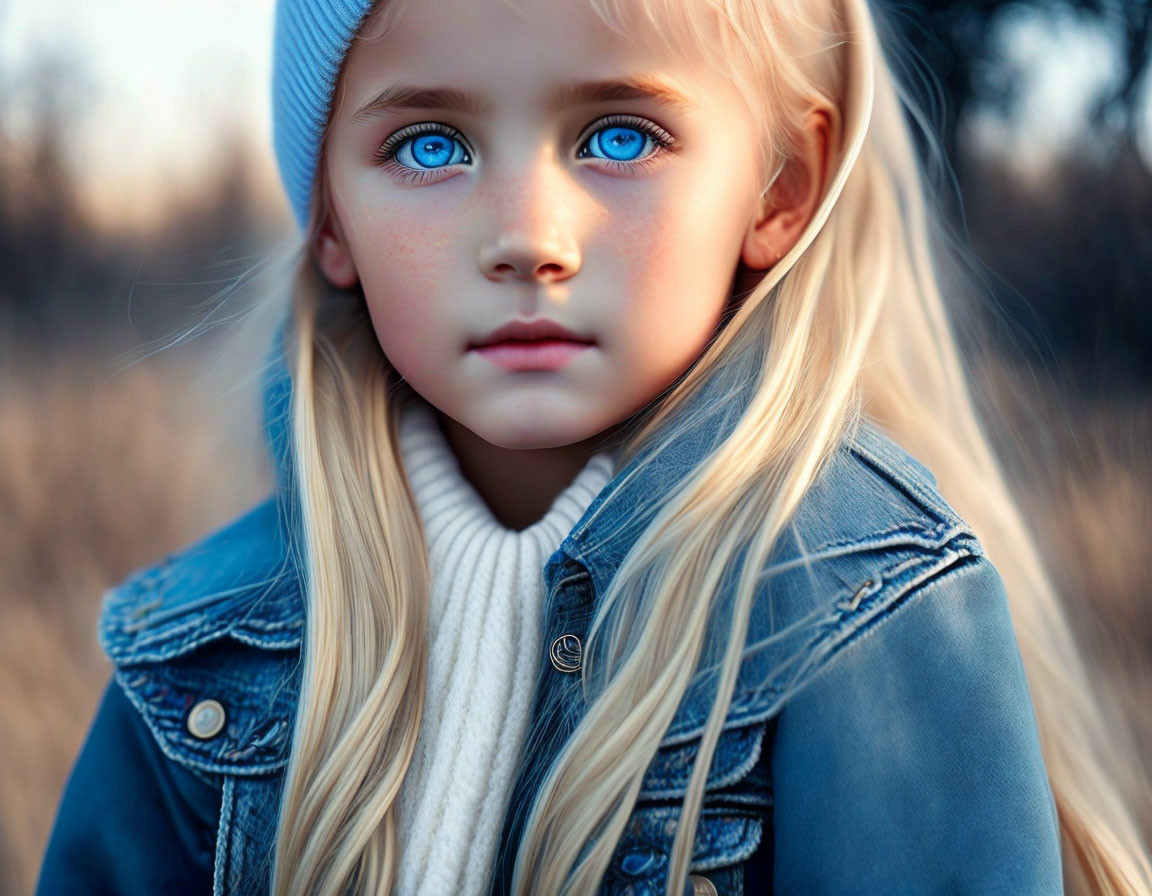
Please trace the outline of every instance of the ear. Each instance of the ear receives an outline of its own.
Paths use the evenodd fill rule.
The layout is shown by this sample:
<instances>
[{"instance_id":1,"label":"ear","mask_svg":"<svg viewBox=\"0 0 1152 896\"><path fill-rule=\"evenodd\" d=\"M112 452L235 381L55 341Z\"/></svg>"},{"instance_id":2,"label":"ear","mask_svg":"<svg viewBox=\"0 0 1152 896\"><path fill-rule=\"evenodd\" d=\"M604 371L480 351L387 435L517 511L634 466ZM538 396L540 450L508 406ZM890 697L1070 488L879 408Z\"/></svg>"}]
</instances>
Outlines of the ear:
<instances>
[{"instance_id":1,"label":"ear","mask_svg":"<svg viewBox=\"0 0 1152 896\"><path fill-rule=\"evenodd\" d=\"M314 240L313 247L314 255L321 270L328 281L337 288L350 288L358 284L358 276L355 265L341 227L333 214L330 211Z\"/></svg>"},{"instance_id":2,"label":"ear","mask_svg":"<svg viewBox=\"0 0 1152 896\"><path fill-rule=\"evenodd\" d=\"M821 107L810 111L799 136L799 151L786 165L760 204L756 219L747 229L741 251L741 263L754 270L765 270L771 267L796 244L814 214L825 191L830 148L834 134L834 111Z\"/></svg>"}]
</instances>

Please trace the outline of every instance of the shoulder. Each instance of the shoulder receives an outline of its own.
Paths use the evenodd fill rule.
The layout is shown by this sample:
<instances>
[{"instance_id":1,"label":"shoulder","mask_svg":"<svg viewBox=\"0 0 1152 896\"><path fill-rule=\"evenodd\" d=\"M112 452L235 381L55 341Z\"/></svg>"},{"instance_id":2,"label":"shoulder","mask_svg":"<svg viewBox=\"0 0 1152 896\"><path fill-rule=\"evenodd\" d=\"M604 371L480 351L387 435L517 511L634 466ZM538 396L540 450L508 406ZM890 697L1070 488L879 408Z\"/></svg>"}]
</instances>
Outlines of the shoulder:
<instances>
[{"instance_id":1,"label":"shoulder","mask_svg":"<svg viewBox=\"0 0 1152 896\"><path fill-rule=\"evenodd\" d=\"M865 420L837 446L810 486L758 574L756 597L749 619L745 653L729 712L728 725L750 724L777 715L789 695L822 674L853 641L902 612L908 601L939 577L955 573L972 587L987 588L991 579L996 586L989 599L1001 602L1008 618L1003 588L975 533L939 493L933 473L871 421ZM703 726L709 701L701 695L688 700L674 727L673 736L685 737ZM924 594L929 600L948 601L935 590ZM972 622L961 615L953 619L961 627ZM978 576L961 570L975 566Z\"/></svg>"},{"instance_id":2,"label":"shoulder","mask_svg":"<svg viewBox=\"0 0 1152 896\"><path fill-rule=\"evenodd\" d=\"M940 493L933 473L897 443L877 424L865 418L837 447L804 496L789 528L793 540L783 542L783 552L826 551L902 543L934 547L968 526Z\"/></svg>"},{"instance_id":3,"label":"shoulder","mask_svg":"<svg viewBox=\"0 0 1152 896\"><path fill-rule=\"evenodd\" d=\"M1062 893L1058 817L1045 768L1036 719L1002 581L994 566L984 556L969 556L912 585L853 627L816 676L782 708L771 749L776 835L789 849L780 851L775 871L778 882L803 891L837 892L857 887L867 892L930 891L945 886L956 891L990 893Z\"/></svg>"},{"instance_id":4,"label":"shoulder","mask_svg":"<svg viewBox=\"0 0 1152 896\"><path fill-rule=\"evenodd\" d=\"M983 548L971 527L944 499L930 470L901 447L876 424L864 419L833 453L800 502L761 573L764 597L794 621L810 613L836 613L849 630L878 608L887 607L902 594L967 558L983 557Z\"/></svg>"},{"instance_id":5,"label":"shoulder","mask_svg":"<svg viewBox=\"0 0 1152 896\"><path fill-rule=\"evenodd\" d=\"M303 616L298 581L292 567L282 513L275 499L270 498L195 542L153 564L138 569L103 595L99 629L100 644L115 664L165 659L223 637L267 647L298 645Z\"/></svg>"},{"instance_id":6,"label":"shoulder","mask_svg":"<svg viewBox=\"0 0 1152 896\"><path fill-rule=\"evenodd\" d=\"M285 763L296 690L290 685L296 676L305 612L298 574L289 547L284 510L275 498L270 498L188 546L134 572L103 595L98 632L101 646L115 667L115 680L145 721L166 756L196 770L212 772L258 772L280 767ZM206 708L223 711L221 730L211 732L196 722Z\"/></svg>"}]
</instances>

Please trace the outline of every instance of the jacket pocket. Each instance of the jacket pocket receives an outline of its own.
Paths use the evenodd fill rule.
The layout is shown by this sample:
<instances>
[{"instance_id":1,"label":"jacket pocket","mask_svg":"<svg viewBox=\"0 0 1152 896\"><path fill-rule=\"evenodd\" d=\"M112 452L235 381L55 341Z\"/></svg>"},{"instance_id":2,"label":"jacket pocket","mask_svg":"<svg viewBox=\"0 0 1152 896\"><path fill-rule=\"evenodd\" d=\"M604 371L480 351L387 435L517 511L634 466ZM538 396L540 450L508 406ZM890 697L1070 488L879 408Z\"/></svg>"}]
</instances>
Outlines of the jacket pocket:
<instances>
[{"instance_id":1,"label":"jacket pocket","mask_svg":"<svg viewBox=\"0 0 1152 896\"><path fill-rule=\"evenodd\" d=\"M772 802L768 763L759 761L771 721L748 725L734 724L722 730L708 775L689 870L709 877L719 893L740 896L743 881L742 864L758 850ZM659 747L645 775L641 791L606 874L604 893L614 896L663 896L674 840L679 826L682 803L700 743L700 737Z\"/></svg>"},{"instance_id":2,"label":"jacket pocket","mask_svg":"<svg viewBox=\"0 0 1152 896\"><path fill-rule=\"evenodd\" d=\"M259 775L278 771L286 765L291 736L296 689L292 686L299 658L288 651L266 651L224 641L209 644L163 662L119 666L114 674L167 756L195 771L214 774ZM205 729L201 712L209 706L216 724Z\"/></svg>"}]
</instances>

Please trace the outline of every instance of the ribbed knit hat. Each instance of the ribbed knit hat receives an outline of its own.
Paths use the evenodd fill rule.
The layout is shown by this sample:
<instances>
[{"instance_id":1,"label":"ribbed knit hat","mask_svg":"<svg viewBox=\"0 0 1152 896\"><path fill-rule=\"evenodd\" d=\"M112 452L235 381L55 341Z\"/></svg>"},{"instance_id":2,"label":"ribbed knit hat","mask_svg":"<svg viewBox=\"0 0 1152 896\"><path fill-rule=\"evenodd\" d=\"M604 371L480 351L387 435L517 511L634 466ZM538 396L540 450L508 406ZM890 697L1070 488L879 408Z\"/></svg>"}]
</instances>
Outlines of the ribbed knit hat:
<instances>
[{"instance_id":1,"label":"ribbed knit hat","mask_svg":"<svg viewBox=\"0 0 1152 896\"><path fill-rule=\"evenodd\" d=\"M327 118L339 68L364 17L372 8L374 0L276 0L272 70L272 124L274 149L281 176L292 210L301 229L306 226L322 131Z\"/></svg>"}]
</instances>

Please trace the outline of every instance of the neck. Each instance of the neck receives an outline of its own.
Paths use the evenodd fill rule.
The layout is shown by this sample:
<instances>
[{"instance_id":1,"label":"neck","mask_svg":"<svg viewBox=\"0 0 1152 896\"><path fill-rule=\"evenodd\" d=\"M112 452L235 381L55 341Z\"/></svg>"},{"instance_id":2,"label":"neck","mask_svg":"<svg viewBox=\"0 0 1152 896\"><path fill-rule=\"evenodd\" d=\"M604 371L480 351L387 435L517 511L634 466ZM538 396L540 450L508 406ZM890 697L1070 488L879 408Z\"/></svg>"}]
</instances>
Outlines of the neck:
<instances>
[{"instance_id":1,"label":"neck","mask_svg":"<svg viewBox=\"0 0 1152 896\"><path fill-rule=\"evenodd\" d=\"M496 519L507 528L518 531L527 528L544 517L557 497L575 478L595 454L608 448L619 427L614 427L581 442L544 449L507 449L487 442L459 423L437 411L436 416L465 478L483 499Z\"/></svg>"}]
</instances>

